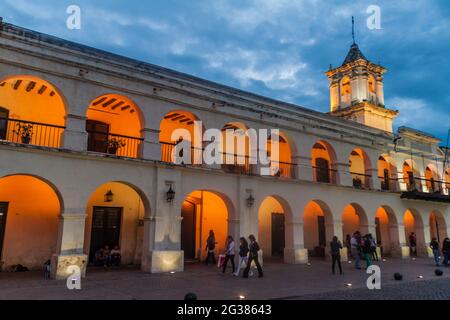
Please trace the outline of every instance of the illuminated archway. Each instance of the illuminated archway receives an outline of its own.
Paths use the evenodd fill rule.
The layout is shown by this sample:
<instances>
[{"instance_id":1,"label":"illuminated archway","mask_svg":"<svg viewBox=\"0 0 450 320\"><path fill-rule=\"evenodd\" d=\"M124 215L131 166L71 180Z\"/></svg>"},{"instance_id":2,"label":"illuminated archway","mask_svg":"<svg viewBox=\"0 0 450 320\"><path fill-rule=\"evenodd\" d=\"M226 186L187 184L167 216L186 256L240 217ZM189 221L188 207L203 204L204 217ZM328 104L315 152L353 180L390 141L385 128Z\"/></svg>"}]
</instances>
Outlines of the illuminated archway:
<instances>
[{"instance_id":1,"label":"illuminated archway","mask_svg":"<svg viewBox=\"0 0 450 320\"><path fill-rule=\"evenodd\" d=\"M395 165L392 164L392 159L387 156L380 156L378 162L378 177L381 182L381 189L389 191L389 190L393 191L397 191L397 171Z\"/></svg>"},{"instance_id":2,"label":"illuminated archway","mask_svg":"<svg viewBox=\"0 0 450 320\"><path fill-rule=\"evenodd\" d=\"M440 184L440 179L436 169L434 165L428 165L425 171L425 181L426 187L428 192L432 193L436 192L440 192L441 187Z\"/></svg>"},{"instance_id":3,"label":"illuminated archway","mask_svg":"<svg viewBox=\"0 0 450 320\"><path fill-rule=\"evenodd\" d=\"M17 143L29 144L56 148L61 147L63 134L65 129L66 103L65 99L58 89L53 85L46 81L37 77L24 75L12 76L0 81L0 140L4 140Z\"/></svg>"},{"instance_id":4,"label":"illuminated archway","mask_svg":"<svg viewBox=\"0 0 450 320\"><path fill-rule=\"evenodd\" d=\"M289 232L286 228L286 220L289 221L292 217L289 207L285 200L277 196L269 196L262 201L258 211L258 235L259 243L265 257L274 257L279 258L284 257L284 252L287 247L291 247L290 244L291 240L289 236Z\"/></svg>"},{"instance_id":5,"label":"illuminated archway","mask_svg":"<svg viewBox=\"0 0 450 320\"><path fill-rule=\"evenodd\" d=\"M235 237L235 231L229 224L230 220L234 217L234 210L228 198L220 193L204 190L198 190L189 194L185 199L182 205L181 214L182 219L181 228L181 250L184 251L186 261L195 260L205 261L207 254L205 250L210 231L214 232L217 244L215 249L216 256L224 252L225 248L226 238L230 235ZM234 239L237 244L239 239Z\"/></svg>"},{"instance_id":6,"label":"illuminated archway","mask_svg":"<svg viewBox=\"0 0 450 320\"><path fill-rule=\"evenodd\" d=\"M20 264L32 270L40 270L45 262L57 253L57 242L59 226L59 216L63 210L63 206L60 194L52 184L40 178L28 175L12 175L0 179L0 252L4 270L9 270L12 266Z\"/></svg>"},{"instance_id":7,"label":"illuminated archway","mask_svg":"<svg viewBox=\"0 0 450 320\"><path fill-rule=\"evenodd\" d=\"M327 256L327 248L335 235L333 229L333 218L330 209L323 201L317 200L311 202L305 207L303 216L304 226L304 243L305 247L308 251L310 256L323 257ZM343 239L339 240L343 242Z\"/></svg>"},{"instance_id":8,"label":"illuminated archway","mask_svg":"<svg viewBox=\"0 0 450 320\"><path fill-rule=\"evenodd\" d=\"M418 168L414 161L409 160L404 163L402 170L403 175L403 179L402 183L404 191L410 191L417 190L421 191L422 189L420 177L420 172L416 169Z\"/></svg>"},{"instance_id":9,"label":"illuminated archway","mask_svg":"<svg viewBox=\"0 0 450 320\"><path fill-rule=\"evenodd\" d=\"M122 254L121 265L138 265L141 261L143 238L143 227L140 223L149 212L149 203L141 191L132 185L122 182L108 182L97 188L92 194L87 204L86 213L87 215L85 229L84 251L89 257L90 264L95 263L95 255L98 250L108 245L111 249L118 245Z\"/></svg>"},{"instance_id":10,"label":"illuminated archway","mask_svg":"<svg viewBox=\"0 0 450 320\"><path fill-rule=\"evenodd\" d=\"M394 212L389 206L383 206L377 209L375 218L376 230L376 237L378 246L380 246L383 255L400 255L399 239L398 226L397 220Z\"/></svg>"},{"instance_id":11,"label":"illuminated archway","mask_svg":"<svg viewBox=\"0 0 450 320\"><path fill-rule=\"evenodd\" d=\"M446 222L442 213L436 210L430 213L429 220L430 234L430 238L436 238L440 244L442 243L444 239L448 237L447 230L447 226Z\"/></svg>"},{"instance_id":12,"label":"illuminated archway","mask_svg":"<svg viewBox=\"0 0 450 320\"><path fill-rule=\"evenodd\" d=\"M353 235L358 230L363 236L369 232L368 227L368 221L367 216L363 208L359 204L353 203L345 207L343 211L342 217L343 229L343 236L345 239L349 235Z\"/></svg>"},{"instance_id":13,"label":"illuminated archway","mask_svg":"<svg viewBox=\"0 0 450 320\"><path fill-rule=\"evenodd\" d=\"M294 173L295 166L293 163L292 158L295 151L291 142L288 136L284 133L280 132L278 136L278 141L279 149L278 158L277 160L272 151L272 140L276 137L273 135L270 136L267 143L267 153L270 160L271 170L272 176L275 176L287 178L295 178L295 171Z\"/></svg>"},{"instance_id":14,"label":"illuminated archway","mask_svg":"<svg viewBox=\"0 0 450 320\"><path fill-rule=\"evenodd\" d=\"M353 183L354 188L365 188L369 189L371 186L371 178L370 170L372 166L369 158L365 152L359 148L355 148L351 153L349 157L350 173L352 175Z\"/></svg>"},{"instance_id":15,"label":"illuminated archway","mask_svg":"<svg viewBox=\"0 0 450 320\"><path fill-rule=\"evenodd\" d=\"M107 94L94 99L91 103L87 111L86 131L88 132L88 151L113 154L119 156L134 158L140 157L142 140L142 130L145 126L143 116L138 106L130 99L124 96L116 94Z\"/></svg>"},{"instance_id":16,"label":"illuminated archway","mask_svg":"<svg viewBox=\"0 0 450 320\"><path fill-rule=\"evenodd\" d=\"M225 171L234 173L251 174L253 170L253 165L256 160L251 158L251 151L254 146L251 145L251 138L248 134L248 127L242 123L234 123L227 123L222 129L221 154L222 152L222 167Z\"/></svg>"},{"instance_id":17,"label":"illuminated archway","mask_svg":"<svg viewBox=\"0 0 450 320\"><path fill-rule=\"evenodd\" d=\"M184 163L187 164L197 164L202 163L203 150L203 145L201 133L202 128L198 128L194 123L200 119L191 112L180 110L168 112L160 124L160 136L159 138L161 146L162 161L172 163L175 150L175 148L178 144L183 143L189 146L191 154L190 163ZM183 158L184 154L179 154L179 157ZM184 153L184 148L179 153Z\"/></svg>"},{"instance_id":18,"label":"illuminated archway","mask_svg":"<svg viewBox=\"0 0 450 320\"><path fill-rule=\"evenodd\" d=\"M423 222L421 218L420 213L413 209L409 209L405 212L404 219L404 224L406 241L409 246L411 245L410 237L413 233L415 235L417 247L417 251L420 255L422 249L426 247L424 233Z\"/></svg>"},{"instance_id":19,"label":"illuminated archway","mask_svg":"<svg viewBox=\"0 0 450 320\"><path fill-rule=\"evenodd\" d=\"M315 143L312 149L312 164L314 181L319 182L326 183L330 183L337 184L336 154L332 146L327 142L323 141L319 141Z\"/></svg>"}]
</instances>

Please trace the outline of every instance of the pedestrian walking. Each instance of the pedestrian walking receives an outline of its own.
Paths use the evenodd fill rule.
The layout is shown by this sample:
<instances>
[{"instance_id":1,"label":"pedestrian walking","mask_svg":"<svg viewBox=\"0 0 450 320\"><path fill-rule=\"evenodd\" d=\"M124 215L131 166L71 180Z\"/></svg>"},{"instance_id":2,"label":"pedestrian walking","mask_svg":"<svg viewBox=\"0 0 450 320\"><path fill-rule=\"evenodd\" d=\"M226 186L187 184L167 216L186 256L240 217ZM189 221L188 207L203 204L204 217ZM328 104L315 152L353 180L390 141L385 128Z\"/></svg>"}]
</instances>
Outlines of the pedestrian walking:
<instances>
[{"instance_id":1,"label":"pedestrian walking","mask_svg":"<svg viewBox=\"0 0 450 320\"><path fill-rule=\"evenodd\" d=\"M375 261L379 261L379 259L377 249L377 243L375 239L372 235L373 234L369 234L369 237L371 244L372 259Z\"/></svg>"},{"instance_id":2,"label":"pedestrian walking","mask_svg":"<svg viewBox=\"0 0 450 320\"><path fill-rule=\"evenodd\" d=\"M448 266L450 258L450 240L449 238L445 238L443 243L442 250L444 258L443 264L446 266Z\"/></svg>"},{"instance_id":3,"label":"pedestrian walking","mask_svg":"<svg viewBox=\"0 0 450 320\"><path fill-rule=\"evenodd\" d=\"M206 245L207 257L205 262L208 266L211 259L212 261L214 266L216 264L215 253L216 244L217 244L215 237L215 234L213 230L210 230L209 235L206 242Z\"/></svg>"},{"instance_id":4,"label":"pedestrian walking","mask_svg":"<svg viewBox=\"0 0 450 320\"><path fill-rule=\"evenodd\" d=\"M232 272L234 275L235 271L235 242L232 236L228 236L226 243L226 247L225 260L223 266L222 273L225 273L229 261L231 261L232 267Z\"/></svg>"},{"instance_id":5,"label":"pedestrian walking","mask_svg":"<svg viewBox=\"0 0 450 320\"><path fill-rule=\"evenodd\" d=\"M365 235L363 239L363 244L362 249L365 261L366 261L366 269L370 267L372 264L372 244L369 235Z\"/></svg>"},{"instance_id":6,"label":"pedestrian walking","mask_svg":"<svg viewBox=\"0 0 450 320\"><path fill-rule=\"evenodd\" d=\"M412 232L409 236L409 243L411 256L417 256L417 245L416 236L414 232Z\"/></svg>"},{"instance_id":7,"label":"pedestrian walking","mask_svg":"<svg viewBox=\"0 0 450 320\"><path fill-rule=\"evenodd\" d=\"M357 269L361 269L360 264L361 243L361 236L359 231L356 231L353 235L351 239L351 256L352 254L354 261L355 259L355 268Z\"/></svg>"},{"instance_id":8,"label":"pedestrian walking","mask_svg":"<svg viewBox=\"0 0 450 320\"><path fill-rule=\"evenodd\" d=\"M439 244L436 238L433 238L431 242L430 241L430 246L432 250L436 266L439 266L440 264L440 253Z\"/></svg>"},{"instance_id":9,"label":"pedestrian walking","mask_svg":"<svg viewBox=\"0 0 450 320\"><path fill-rule=\"evenodd\" d=\"M349 258L353 259L353 258L351 250L351 237L348 233L345 240L345 246L346 246L349 257Z\"/></svg>"},{"instance_id":10,"label":"pedestrian walking","mask_svg":"<svg viewBox=\"0 0 450 320\"><path fill-rule=\"evenodd\" d=\"M334 236L332 242L330 243L332 262L332 273L334 276L335 272L335 267L337 262L338 266L341 275L343 274L341 262L341 257L340 252L343 247L341 243L338 239L338 237Z\"/></svg>"},{"instance_id":11,"label":"pedestrian walking","mask_svg":"<svg viewBox=\"0 0 450 320\"><path fill-rule=\"evenodd\" d=\"M249 246L247 240L243 237L240 238L239 255L239 261L236 272L234 274L235 276L239 276L242 265L245 264L245 268L247 266L248 262Z\"/></svg>"},{"instance_id":12,"label":"pedestrian walking","mask_svg":"<svg viewBox=\"0 0 450 320\"><path fill-rule=\"evenodd\" d=\"M265 275L263 275L263 271L259 262L259 258L258 254L260 250L260 248L258 244L254 235L250 235L249 238L250 242L249 249L249 259L243 276L244 278L248 278L252 262L254 262L257 268L259 274L259 278L261 278Z\"/></svg>"}]
</instances>

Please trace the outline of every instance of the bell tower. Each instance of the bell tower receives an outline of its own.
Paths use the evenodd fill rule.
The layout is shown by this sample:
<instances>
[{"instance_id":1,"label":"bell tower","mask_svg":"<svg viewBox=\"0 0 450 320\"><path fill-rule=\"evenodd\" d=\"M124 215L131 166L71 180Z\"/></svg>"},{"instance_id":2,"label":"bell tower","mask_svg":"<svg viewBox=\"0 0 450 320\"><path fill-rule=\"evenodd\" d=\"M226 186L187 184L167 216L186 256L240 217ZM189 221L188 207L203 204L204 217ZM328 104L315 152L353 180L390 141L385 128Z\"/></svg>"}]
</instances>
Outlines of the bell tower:
<instances>
[{"instance_id":1,"label":"bell tower","mask_svg":"<svg viewBox=\"0 0 450 320\"><path fill-rule=\"evenodd\" d=\"M389 132L393 132L393 121L398 114L398 111L390 110L385 107L384 94L384 75L387 70L380 65L375 64L369 61L362 53L355 41L354 32L354 21L352 18L353 30L353 42L347 55L342 65L337 68L330 67L329 71L325 73L330 81L330 97L331 115L355 121L362 124Z\"/></svg>"}]
</instances>

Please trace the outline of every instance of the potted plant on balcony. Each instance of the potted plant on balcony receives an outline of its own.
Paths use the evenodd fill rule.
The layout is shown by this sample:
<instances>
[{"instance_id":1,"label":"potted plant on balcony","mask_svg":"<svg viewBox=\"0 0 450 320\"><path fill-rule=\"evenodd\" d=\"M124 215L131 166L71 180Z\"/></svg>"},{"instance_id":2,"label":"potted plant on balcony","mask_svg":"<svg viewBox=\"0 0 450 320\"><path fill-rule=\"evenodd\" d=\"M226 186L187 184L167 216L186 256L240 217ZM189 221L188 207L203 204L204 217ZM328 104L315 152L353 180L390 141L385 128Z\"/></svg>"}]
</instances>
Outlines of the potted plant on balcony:
<instances>
[{"instance_id":1,"label":"potted plant on balcony","mask_svg":"<svg viewBox=\"0 0 450 320\"><path fill-rule=\"evenodd\" d=\"M126 146L126 144L124 141L117 138L112 138L107 140L107 151L109 154L116 155L118 150L121 148Z\"/></svg>"},{"instance_id":2,"label":"potted plant on balcony","mask_svg":"<svg viewBox=\"0 0 450 320\"><path fill-rule=\"evenodd\" d=\"M33 135L33 126L30 124L25 124L17 123L16 128L16 130L13 130L13 133L16 134L21 137L21 142L24 144L29 144Z\"/></svg>"}]
</instances>

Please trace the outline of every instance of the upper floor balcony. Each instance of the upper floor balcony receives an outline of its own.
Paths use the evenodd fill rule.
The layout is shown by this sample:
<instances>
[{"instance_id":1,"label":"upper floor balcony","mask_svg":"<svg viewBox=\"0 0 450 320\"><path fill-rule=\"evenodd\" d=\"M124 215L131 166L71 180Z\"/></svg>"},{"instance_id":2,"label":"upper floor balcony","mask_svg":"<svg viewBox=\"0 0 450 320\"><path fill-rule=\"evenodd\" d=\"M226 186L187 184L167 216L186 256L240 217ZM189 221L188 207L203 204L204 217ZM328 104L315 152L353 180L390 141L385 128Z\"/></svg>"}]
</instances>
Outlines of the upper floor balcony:
<instances>
[{"instance_id":1,"label":"upper floor balcony","mask_svg":"<svg viewBox=\"0 0 450 320\"><path fill-rule=\"evenodd\" d=\"M94 98L86 108L86 115L76 120L81 124L75 129L84 142L81 149L73 150L66 140L69 130L66 123L68 111L67 103L61 92L52 84L39 78L30 76L13 76L0 81L0 140L16 144L37 146L62 150L83 151L89 154L101 154L114 158L141 159L173 163L175 157L186 160L178 164L218 170L231 174L252 175L263 175L283 179L296 179L329 185L340 185L357 189L374 190L402 193L413 191L430 194L438 194L448 197L450 185L450 169L443 176L439 175L436 165L430 163L422 173L414 160L406 160L401 168L398 168L398 161L387 154L377 155L371 149L369 153L362 147L355 147L346 154L340 150L336 150L331 142L318 137L314 143L307 145L291 137L289 133L281 131L267 135L266 141L255 143L248 131L252 128L241 122L227 122L219 130L219 141L203 136L206 129L195 124L201 119L189 110L173 110L162 116L158 127L147 128L144 115L140 108L131 98L118 94L104 94ZM220 143L219 153L213 155L221 160L222 165L208 164L203 161L206 153L210 152L209 145L214 142ZM261 154L265 155L268 161L260 164L255 158L260 158ZM275 155L272 147L276 140L278 151ZM153 148L151 153L146 148ZM149 130L152 134L146 135ZM230 139L229 132L233 133ZM184 145L188 148L179 148Z\"/></svg>"}]
</instances>

